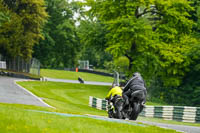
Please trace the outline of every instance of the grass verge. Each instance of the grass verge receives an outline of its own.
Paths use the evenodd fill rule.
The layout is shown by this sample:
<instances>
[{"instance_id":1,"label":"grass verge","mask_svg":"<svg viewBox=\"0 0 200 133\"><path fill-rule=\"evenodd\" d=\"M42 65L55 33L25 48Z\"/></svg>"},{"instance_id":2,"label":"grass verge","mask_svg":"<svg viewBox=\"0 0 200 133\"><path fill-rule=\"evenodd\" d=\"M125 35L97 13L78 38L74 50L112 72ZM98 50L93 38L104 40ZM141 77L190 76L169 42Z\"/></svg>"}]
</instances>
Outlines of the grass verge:
<instances>
[{"instance_id":1,"label":"grass verge","mask_svg":"<svg viewBox=\"0 0 200 133\"><path fill-rule=\"evenodd\" d=\"M5 133L39 133L111 133L113 132L122 133L174 133L177 131L167 129L163 129L158 127L152 126L148 126L144 127L126 124L121 123L111 122L89 118L81 117L70 117L62 116L51 114L46 114L41 112L37 112L29 111L22 108L26 107L24 108L29 108L28 106L18 105L11 106L13 105L0 104L0 132ZM44 108L40 108L31 106L30 108L34 108L47 110L49 109Z\"/></svg>"},{"instance_id":2,"label":"grass verge","mask_svg":"<svg viewBox=\"0 0 200 133\"><path fill-rule=\"evenodd\" d=\"M41 69L40 73L41 75L42 76L47 77L60 79L64 79L77 80L79 76L85 80L86 81L91 81L106 82L113 82L114 79L111 77L107 76L103 76L95 74L88 73L84 72L76 72L61 70L57 70L45 69Z\"/></svg>"},{"instance_id":3,"label":"grass verge","mask_svg":"<svg viewBox=\"0 0 200 133\"><path fill-rule=\"evenodd\" d=\"M68 83L48 82L32 81L30 82L18 82L20 85L32 92L43 99L46 102L57 109L58 112L72 113L75 114L87 114L106 115L106 111L97 110L88 106L89 102L89 96L95 96L100 98L104 98L109 90L109 86L98 86L94 85L76 84Z\"/></svg>"},{"instance_id":4,"label":"grass verge","mask_svg":"<svg viewBox=\"0 0 200 133\"><path fill-rule=\"evenodd\" d=\"M55 107L56 107L56 112L63 112L73 114L89 114L107 116L107 115L106 111L103 111L92 108L88 106L89 100L89 96L92 96L100 98L105 98L106 94L108 93L109 87L110 86L97 86L93 85L77 84L66 83L46 82L32 81L30 82L18 82L18 83L32 92L38 96L43 98L45 102ZM154 118L139 117L139 120L150 121L165 123L172 124L188 125L195 126L200 126L200 124L194 123L186 123L182 122L170 121ZM158 103L147 102L147 105L158 105Z\"/></svg>"}]
</instances>

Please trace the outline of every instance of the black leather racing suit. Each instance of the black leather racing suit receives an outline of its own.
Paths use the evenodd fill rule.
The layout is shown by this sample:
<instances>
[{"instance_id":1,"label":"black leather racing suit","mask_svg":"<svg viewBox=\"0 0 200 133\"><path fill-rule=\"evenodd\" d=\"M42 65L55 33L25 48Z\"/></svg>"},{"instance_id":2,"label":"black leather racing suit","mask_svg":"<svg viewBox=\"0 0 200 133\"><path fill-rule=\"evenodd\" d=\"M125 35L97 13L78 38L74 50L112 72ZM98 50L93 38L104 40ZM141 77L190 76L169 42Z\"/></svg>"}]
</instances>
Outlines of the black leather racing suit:
<instances>
[{"instance_id":1,"label":"black leather racing suit","mask_svg":"<svg viewBox=\"0 0 200 133\"><path fill-rule=\"evenodd\" d=\"M141 75L139 74L135 75L126 83L126 84L123 90L123 97L125 101L125 105L128 105L129 103L129 98L131 98L131 94L136 91L139 90L143 90L145 95L146 96L140 96L140 100L145 103L146 101L147 89L146 91L145 83Z\"/></svg>"}]
</instances>

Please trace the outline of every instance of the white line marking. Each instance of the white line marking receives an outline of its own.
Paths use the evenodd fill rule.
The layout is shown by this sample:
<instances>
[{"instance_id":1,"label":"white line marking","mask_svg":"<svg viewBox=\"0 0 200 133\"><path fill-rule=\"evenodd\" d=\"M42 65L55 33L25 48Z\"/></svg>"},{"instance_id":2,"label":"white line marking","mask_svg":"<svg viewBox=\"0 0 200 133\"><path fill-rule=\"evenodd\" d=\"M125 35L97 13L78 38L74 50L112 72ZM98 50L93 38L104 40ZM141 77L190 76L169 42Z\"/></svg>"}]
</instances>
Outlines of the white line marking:
<instances>
[{"instance_id":1,"label":"white line marking","mask_svg":"<svg viewBox=\"0 0 200 133\"><path fill-rule=\"evenodd\" d=\"M46 103L40 98L38 97L28 90L16 83L18 81L18 82L29 81L33 81L35 80L14 80L14 82L17 86L25 91L37 99L42 103L51 108L55 108L54 109L56 108Z\"/></svg>"}]
</instances>

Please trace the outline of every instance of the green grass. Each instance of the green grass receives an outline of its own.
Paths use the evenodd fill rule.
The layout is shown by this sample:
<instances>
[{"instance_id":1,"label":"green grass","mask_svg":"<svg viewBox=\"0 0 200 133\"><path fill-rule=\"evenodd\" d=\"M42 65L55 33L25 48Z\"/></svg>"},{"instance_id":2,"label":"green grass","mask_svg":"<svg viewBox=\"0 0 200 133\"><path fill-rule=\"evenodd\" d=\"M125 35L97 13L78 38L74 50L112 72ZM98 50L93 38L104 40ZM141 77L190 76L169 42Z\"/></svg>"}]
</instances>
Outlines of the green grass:
<instances>
[{"instance_id":1,"label":"green grass","mask_svg":"<svg viewBox=\"0 0 200 133\"><path fill-rule=\"evenodd\" d=\"M18 83L32 92L38 96L43 98L45 102L53 106L58 110L56 111L63 112L77 114L91 114L106 115L106 111L97 110L88 106L89 102L89 96L95 96L101 98L105 98L106 95L109 90L109 86L97 86L93 85L77 84L67 83L47 82L34 81L30 82L18 82Z\"/></svg>"},{"instance_id":2,"label":"green grass","mask_svg":"<svg viewBox=\"0 0 200 133\"><path fill-rule=\"evenodd\" d=\"M169 105L163 102L162 103L149 101L145 104L147 105L156 106L154 105L159 106L166 106ZM172 106L172 105L171 104L171 106Z\"/></svg>"},{"instance_id":3,"label":"green grass","mask_svg":"<svg viewBox=\"0 0 200 133\"><path fill-rule=\"evenodd\" d=\"M112 72L106 69L94 69L94 71L96 71L108 73L112 73Z\"/></svg>"},{"instance_id":4,"label":"green grass","mask_svg":"<svg viewBox=\"0 0 200 133\"><path fill-rule=\"evenodd\" d=\"M107 115L105 111L97 110L88 106L89 102L89 96L93 96L99 98L105 98L109 90L110 86L103 86L80 84L67 83L51 82L47 82L34 81L30 82L18 82L18 83L38 96L43 98L45 102L55 107L56 107L59 112L73 113L78 114L88 114ZM158 103L147 102L147 105L152 105L152 104L156 105Z\"/></svg>"},{"instance_id":5,"label":"green grass","mask_svg":"<svg viewBox=\"0 0 200 133\"><path fill-rule=\"evenodd\" d=\"M148 99L148 105L152 105L155 106L153 105L160 106L170 106L170 105L171 104L166 103L160 99L158 98L152 97ZM171 106L175 106L176 105L171 105Z\"/></svg>"},{"instance_id":6,"label":"green grass","mask_svg":"<svg viewBox=\"0 0 200 133\"><path fill-rule=\"evenodd\" d=\"M109 86L97 86L93 85L77 84L66 83L46 82L33 81L31 82L18 82L18 83L32 92L38 96L44 98L44 101L53 106L56 107L56 112L62 112L76 114L89 114L107 116L107 115L106 111L103 111L92 108L88 106L89 102L89 96L92 96L100 98L105 98L105 97L109 90ZM140 120L160 122L172 124L191 125L196 126L200 126L200 124L188 123L179 122L173 121L169 121L160 119L152 118L139 117ZM160 105L157 103L147 102L147 105Z\"/></svg>"},{"instance_id":7,"label":"green grass","mask_svg":"<svg viewBox=\"0 0 200 133\"><path fill-rule=\"evenodd\" d=\"M93 118L75 117L69 117L61 116L53 114L46 114L41 112L37 112L29 111L25 110L23 105L13 106L12 105L0 104L0 132L3 133L116 133L114 132L121 133L171 133L175 133L175 131L173 130L163 129L158 127L152 126L148 126L144 127L125 124L113 122L109 122L101 120L91 119ZM25 108L30 108L27 106L25 106ZM38 107L35 107L36 108L38 109Z\"/></svg>"},{"instance_id":8,"label":"green grass","mask_svg":"<svg viewBox=\"0 0 200 133\"><path fill-rule=\"evenodd\" d=\"M85 80L86 81L91 81L106 82L113 82L114 79L112 77L97 75L98 74L94 74L83 72L76 72L61 70L57 70L45 69L41 69L40 74L41 76L53 78L64 79L77 80L79 76Z\"/></svg>"},{"instance_id":9,"label":"green grass","mask_svg":"<svg viewBox=\"0 0 200 133\"><path fill-rule=\"evenodd\" d=\"M88 106L89 96L93 96L101 98L104 98L108 91L109 86L101 86L78 84L48 82L31 81L29 82L17 82L22 86L26 88L38 96L43 98L45 102L46 102L57 109L42 107L30 106L26 105L10 104L0 104L0 132L7 133L19 133L26 133L28 132L33 133L37 132L38 133L109 133L111 132L126 133L171 133L176 132L173 130L163 129L158 127L152 126L148 126L144 127L125 124L94 119L90 118L80 117L69 117L61 116L53 114L47 114L40 112L26 111L29 110L37 110L75 114L79 114L83 115L86 114L101 115L106 116L107 114L106 112L92 108ZM138 118L142 120L142 117Z\"/></svg>"}]
</instances>

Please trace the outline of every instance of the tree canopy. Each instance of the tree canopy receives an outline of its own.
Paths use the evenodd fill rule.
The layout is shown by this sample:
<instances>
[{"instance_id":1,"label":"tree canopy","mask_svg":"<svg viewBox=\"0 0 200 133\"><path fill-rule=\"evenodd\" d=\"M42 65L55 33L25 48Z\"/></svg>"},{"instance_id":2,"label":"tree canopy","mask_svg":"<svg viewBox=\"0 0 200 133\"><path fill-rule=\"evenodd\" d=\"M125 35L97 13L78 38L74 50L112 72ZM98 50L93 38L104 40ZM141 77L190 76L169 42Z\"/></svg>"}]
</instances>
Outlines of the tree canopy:
<instances>
[{"instance_id":1,"label":"tree canopy","mask_svg":"<svg viewBox=\"0 0 200 133\"><path fill-rule=\"evenodd\" d=\"M1 53L10 57L19 56L21 56L26 59L31 58L33 51L32 49L35 44L43 37L41 33L42 29L43 26L47 18L47 13L45 12L44 1L42 0L20 0L16 1L10 0L0 0L0 41L0 51Z\"/></svg>"},{"instance_id":2,"label":"tree canopy","mask_svg":"<svg viewBox=\"0 0 200 133\"><path fill-rule=\"evenodd\" d=\"M130 62L130 66L129 68L130 72L138 71L143 73L148 79L154 75L159 75L163 80L165 85L180 85L181 79L184 75L188 68L190 61L187 57L188 52L191 50L191 46L188 44L193 44L196 40L191 35L193 25L193 21L189 19L190 15L189 12L193 10L190 4L187 0L165 0L155 1L149 0L145 1L141 0L133 1L129 0L123 1L117 1L109 0L105 1L99 0L94 1L92 0L87 0L88 5L92 7L90 11L100 20L106 25L108 31L110 31L106 34L107 42L107 49L114 57L118 57L123 55L129 58Z\"/></svg>"},{"instance_id":3,"label":"tree canopy","mask_svg":"<svg viewBox=\"0 0 200 133\"><path fill-rule=\"evenodd\" d=\"M88 11L95 16L98 21L105 25L107 32L105 36L106 40L106 50L112 54L114 58L125 56L129 59L129 74L137 71L142 73L147 82L148 87L151 88L150 91L155 96L164 100L173 99L173 103L178 100L185 104L190 101L183 101L184 97L189 91L193 92L188 98L192 96L195 104L200 95L194 92L200 92L197 84L198 78L197 74L199 70L199 55L199 41L199 8L199 0L194 0L190 1L186 0L144 0L138 0L134 1L130 0L121 1L117 0L87 0L86 4L92 8Z\"/></svg>"},{"instance_id":4,"label":"tree canopy","mask_svg":"<svg viewBox=\"0 0 200 133\"><path fill-rule=\"evenodd\" d=\"M73 5L70 5L67 1L59 0L46 0L47 11L49 16L48 22L46 23L43 34L45 35L45 40L41 40L39 44L35 46L34 51L34 57L38 58L40 60L43 67L58 68L68 67L72 67L77 63L76 59L77 61L78 52L80 48L79 44L79 40L77 36L75 25L75 21L73 18Z\"/></svg>"},{"instance_id":5,"label":"tree canopy","mask_svg":"<svg viewBox=\"0 0 200 133\"><path fill-rule=\"evenodd\" d=\"M82 2L59 0L0 0L0 53L12 57L17 56L21 56L25 58L35 57L39 59L43 67L48 68L70 68L77 67L79 60L89 60L91 64L97 68L106 69L114 69L127 74L127 78L134 72L140 72L147 83L151 96L156 97L169 103L174 103L196 105L200 106L198 100L200 97L200 89L199 85L200 77L200 15L200 4L199 0L109 0L86 0Z\"/></svg>"}]
</instances>

